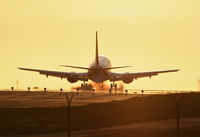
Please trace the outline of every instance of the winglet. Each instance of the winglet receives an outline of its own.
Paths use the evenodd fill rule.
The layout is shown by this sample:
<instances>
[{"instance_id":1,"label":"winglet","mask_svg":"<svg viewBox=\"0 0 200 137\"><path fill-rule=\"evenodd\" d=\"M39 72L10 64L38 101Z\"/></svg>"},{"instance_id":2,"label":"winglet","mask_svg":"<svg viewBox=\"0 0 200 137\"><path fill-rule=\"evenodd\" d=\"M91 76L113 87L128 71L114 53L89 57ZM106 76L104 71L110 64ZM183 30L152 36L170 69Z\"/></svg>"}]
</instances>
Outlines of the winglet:
<instances>
[{"instance_id":1,"label":"winglet","mask_svg":"<svg viewBox=\"0 0 200 137\"><path fill-rule=\"evenodd\" d=\"M98 49L98 35L96 30L96 67L99 67L99 62Z\"/></svg>"}]
</instances>

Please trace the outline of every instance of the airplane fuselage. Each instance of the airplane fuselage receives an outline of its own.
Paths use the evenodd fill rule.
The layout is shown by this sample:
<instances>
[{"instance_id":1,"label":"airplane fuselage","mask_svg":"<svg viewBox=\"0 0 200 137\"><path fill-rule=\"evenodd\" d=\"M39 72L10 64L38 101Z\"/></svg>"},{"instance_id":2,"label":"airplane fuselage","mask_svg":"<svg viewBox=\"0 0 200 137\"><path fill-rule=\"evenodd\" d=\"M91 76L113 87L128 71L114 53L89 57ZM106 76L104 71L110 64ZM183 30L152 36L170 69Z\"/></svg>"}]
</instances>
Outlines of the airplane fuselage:
<instances>
[{"instance_id":1,"label":"airplane fuselage","mask_svg":"<svg viewBox=\"0 0 200 137\"><path fill-rule=\"evenodd\" d=\"M105 70L105 68L111 68L111 63L109 59L107 57L103 56L98 56L99 62L99 63L98 67L95 61L88 67L91 68L92 68L92 70L88 70L88 78L93 81L99 83L105 81L109 79L108 72L111 70L109 69Z\"/></svg>"}]
</instances>

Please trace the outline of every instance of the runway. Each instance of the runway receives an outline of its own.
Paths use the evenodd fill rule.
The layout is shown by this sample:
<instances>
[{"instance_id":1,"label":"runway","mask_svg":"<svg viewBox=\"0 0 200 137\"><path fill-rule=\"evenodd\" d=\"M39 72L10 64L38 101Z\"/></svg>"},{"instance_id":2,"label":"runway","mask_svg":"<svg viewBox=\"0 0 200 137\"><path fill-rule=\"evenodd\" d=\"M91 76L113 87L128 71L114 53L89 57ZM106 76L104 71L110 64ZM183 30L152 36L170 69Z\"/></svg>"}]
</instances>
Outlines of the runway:
<instances>
[{"instance_id":1,"label":"runway","mask_svg":"<svg viewBox=\"0 0 200 137\"><path fill-rule=\"evenodd\" d=\"M28 108L57 107L62 107L67 105L65 93L55 92L49 91L45 93L42 91L33 91L29 92L25 91L15 91L12 93L9 91L0 91L0 108ZM135 94L131 94L127 96L121 92L115 93L114 92L111 96L108 92L98 92L93 95L92 96L92 91L86 91L82 92L79 92L78 96L76 92L68 92L70 96L74 95L73 101L72 102L72 106L80 106L97 103L105 103L109 102L114 101L126 100L133 97L140 96L140 95Z\"/></svg>"}]
</instances>

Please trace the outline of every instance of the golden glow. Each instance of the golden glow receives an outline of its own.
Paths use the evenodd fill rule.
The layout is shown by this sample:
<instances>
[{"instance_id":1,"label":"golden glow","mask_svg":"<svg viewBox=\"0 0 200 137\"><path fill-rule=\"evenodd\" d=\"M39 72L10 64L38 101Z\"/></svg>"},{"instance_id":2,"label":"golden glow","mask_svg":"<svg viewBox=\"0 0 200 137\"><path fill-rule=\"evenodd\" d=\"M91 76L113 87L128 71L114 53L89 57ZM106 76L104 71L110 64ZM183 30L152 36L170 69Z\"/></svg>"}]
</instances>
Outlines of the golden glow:
<instances>
[{"instance_id":1,"label":"golden glow","mask_svg":"<svg viewBox=\"0 0 200 137\"><path fill-rule=\"evenodd\" d=\"M111 61L113 66L132 65L133 68L122 69L117 71L128 71L132 72L139 71L145 71L169 69L180 68L180 72L176 73L162 74L149 80L148 78L140 79L126 86L129 88L148 89L180 89L197 90L197 79L200 79L200 58L199 51L200 42L199 33L200 5L198 0L103 0L99 1L93 0L0 0L0 61L1 65L0 78L0 88L8 88L16 84L17 79L19 82L19 87L24 88L31 86L47 87L52 88L69 87L72 85L65 81L50 77L47 79L43 76L33 72L28 72L17 70L17 67L25 67L65 71L81 71L79 70L59 67L58 65L63 64L83 66L87 66L94 60L95 46L95 31L98 30L99 34L99 46L100 54L106 55Z\"/></svg>"}]
</instances>

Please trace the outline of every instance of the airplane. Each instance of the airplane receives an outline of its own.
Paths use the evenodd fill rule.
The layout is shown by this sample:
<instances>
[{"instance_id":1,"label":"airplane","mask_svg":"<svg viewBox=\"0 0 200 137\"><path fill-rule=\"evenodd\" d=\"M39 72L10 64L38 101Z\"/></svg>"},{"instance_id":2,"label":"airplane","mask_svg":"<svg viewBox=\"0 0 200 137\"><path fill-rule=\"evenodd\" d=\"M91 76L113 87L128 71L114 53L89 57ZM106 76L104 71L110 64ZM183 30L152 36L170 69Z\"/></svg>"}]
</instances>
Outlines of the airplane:
<instances>
[{"instance_id":1,"label":"airplane","mask_svg":"<svg viewBox=\"0 0 200 137\"><path fill-rule=\"evenodd\" d=\"M114 72L111 72L112 69L126 68L132 66L125 66L113 67L111 66L111 62L107 57L99 55L98 46L98 35L96 30L96 47L95 60L88 66L90 67L71 66L69 65L61 65L59 66L74 68L87 70L87 72L81 72L83 73L75 72L67 72L53 71L37 69L23 68L20 67L17 69L29 71L39 72L39 74L46 75L46 77L50 76L62 78L60 79L66 78L70 83L74 83L78 81L82 81L85 83L81 85L83 86L88 80L90 80L97 83L103 83L103 82L108 80L111 82L110 87L111 90L114 86L115 90L117 88L117 84L114 83L117 81L121 81L124 83L128 84L139 78L147 77L152 78L150 77L155 76L161 73L166 73L179 71L179 69L165 70L160 71L140 72L132 72L134 73L126 72L122 72L118 73Z\"/></svg>"}]
</instances>

